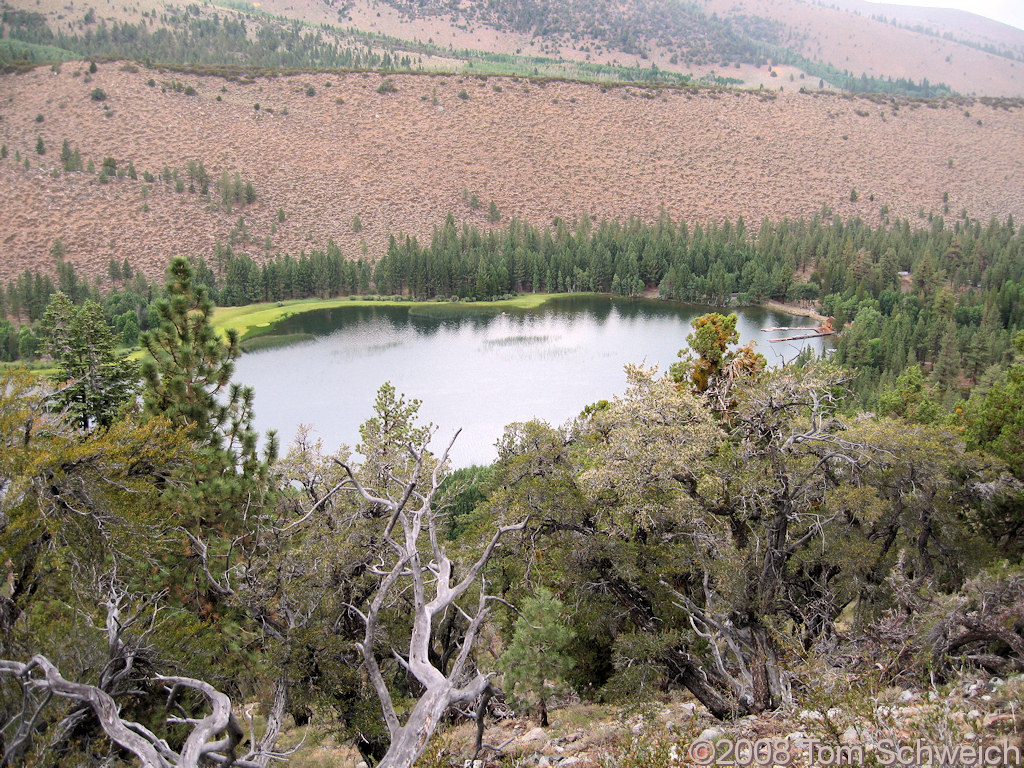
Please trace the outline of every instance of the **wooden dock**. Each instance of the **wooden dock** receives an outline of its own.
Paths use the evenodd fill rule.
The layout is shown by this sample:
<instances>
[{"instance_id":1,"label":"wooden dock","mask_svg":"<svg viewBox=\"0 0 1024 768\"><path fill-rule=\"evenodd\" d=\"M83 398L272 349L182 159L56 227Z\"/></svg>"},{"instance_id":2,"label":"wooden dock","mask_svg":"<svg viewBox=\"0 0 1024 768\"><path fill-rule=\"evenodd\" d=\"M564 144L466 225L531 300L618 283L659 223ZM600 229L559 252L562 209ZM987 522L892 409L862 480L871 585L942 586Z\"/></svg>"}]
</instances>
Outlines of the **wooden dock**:
<instances>
[{"instance_id":1,"label":"wooden dock","mask_svg":"<svg viewBox=\"0 0 1024 768\"><path fill-rule=\"evenodd\" d=\"M813 332L805 334L778 338L774 338L767 340L771 343L799 340L805 339L822 337L834 335L835 331L829 331L825 332Z\"/></svg>"}]
</instances>

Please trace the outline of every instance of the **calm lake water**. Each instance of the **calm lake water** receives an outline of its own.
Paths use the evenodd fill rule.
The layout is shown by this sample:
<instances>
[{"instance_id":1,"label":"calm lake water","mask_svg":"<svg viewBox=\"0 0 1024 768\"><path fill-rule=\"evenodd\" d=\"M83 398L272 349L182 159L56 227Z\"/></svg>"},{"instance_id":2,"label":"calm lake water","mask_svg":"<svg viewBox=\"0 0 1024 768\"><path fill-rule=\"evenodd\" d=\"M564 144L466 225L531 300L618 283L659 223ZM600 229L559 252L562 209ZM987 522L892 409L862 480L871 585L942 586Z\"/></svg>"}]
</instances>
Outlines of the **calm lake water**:
<instances>
[{"instance_id":1,"label":"calm lake water","mask_svg":"<svg viewBox=\"0 0 1024 768\"><path fill-rule=\"evenodd\" d=\"M580 412L587 404L625 391L624 365L630 363L658 364L663 372L673 362L691 330L689 321L711 310L707 307L646 300L624 300L601 297L556 298L533 311L496 312L447 308L442 304L421 309L397 305L347 307L303 313L280 322L274 331L281 334L313 334L313 339L288 346L247 353L236 364L235 380L255 387L256 426L261 432L277 428L284 450L300 424L312 424L329 452L341 444L358 444L358 425L370 417L377 388L387 380L408 397L422 399L421 418L438 426L433 448L440 452L458 427L463 429L452 451L453 466L491 463L496 457L495 443L507 424L537 417L557 426ZM819 355L830 339L768 344L767 338L788 333L762 334L761 327L815 325L811 320L754 308L737 311L742 344L752 339L773 365L794 358L804 344L810 344Z\"/></svg>"}]
</instances>

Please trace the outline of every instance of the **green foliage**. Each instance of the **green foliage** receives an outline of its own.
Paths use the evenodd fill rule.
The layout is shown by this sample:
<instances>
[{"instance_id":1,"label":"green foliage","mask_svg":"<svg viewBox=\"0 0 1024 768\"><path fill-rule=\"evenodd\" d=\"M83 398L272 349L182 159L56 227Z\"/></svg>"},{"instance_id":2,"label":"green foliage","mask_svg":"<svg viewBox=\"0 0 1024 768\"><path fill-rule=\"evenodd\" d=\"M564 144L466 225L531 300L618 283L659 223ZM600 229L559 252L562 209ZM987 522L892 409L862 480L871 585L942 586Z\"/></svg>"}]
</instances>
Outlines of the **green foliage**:
<instances>
[{"instance_id":1,"label":"green foliage","mask_svg":"<svg viewBox=\"0 0 1024 768\"><path fill-rule=\"evenodd\" d=\"M187 428L199 442L217 448L227 445L241 448L250 458L254 457L255 436L249 426L251 420L252 390L230 383L234 361L240 353L237 334L230 330L222 341L209 322L213 307L203 286L195 284L195 269L184 258L175 258L168 268L167 297L155 304L161 325L143 335L143 346L150 355L142 369L145 385L143 399L147 413L165 415L174 425Z\"/></svg>"},{"instance_id":2,"label":"green foliage","mask_svg":"<svg viewBox=\"0 0 1024 768\"><path fill-rule=\"evenodd\" d=\"M919 364L915 364L906 368L897 378L894 387L884 390L879 397L878 410L883 415L902 418L913 422L925 424L934 423L941 411L933 389L927 382Z\"/></svg>"},{"instance_id":3,"label":"green foliage","mask_svg":"<svg viewBox=\"0 0 1024 768\"><path fill-rule=\"evenodd\" d=\"M549 724L547 704L552 694L557 693L564 677L574 662L564 651L573 639L573 632L560 622L566 608L548 589L541 587L522 604L520 617L515 625L511 641L501 657L500 662L505 681L504 688L514 702L533 707L534 701L541 727L545 727Z\"/></svg>"},{"instance_id":4,"label":"green foliage","mask_svg":"<svg viewBox=\"0 0 1024 768\"><path fill-rule=\"evenodd\" d=\"M377 93L384 94L395 93L398 89L391 78L385 78L380 84L377 89Z\"/></svg>"},{"instance_id":5,"label":"green foliage","mask_svg":"<svg viewBox=\"0 0 1024 768\"><path fill-rule=\"evenodd\" d=\"M975 448L993 453L1008 463L1017 477L1024 479L1024 382L1024 330L1017 335L1015 341L1018 357L1006 374L1005 380L998 382L983 396L973 396L968 406L966 434L968 444Z\"/></svg>"},{"instance_id":6,"label":"green foliage","mask_svg":"<svg viewBox=\"0 0 1024 768\"><path fill-rule=\"evenodd\" d=\"M484 489L491 478L491 468L484 466L472 466L454 470L445 477L441 487L440 493L447 516L448 524L447 537L451 540L460 540L467 529L469 519L476 508L485 498Z\"/></svg>"},{"instance_id":7,"label":"green foliage","mask_svg":"<svg viewBox=\"0 0 1024 768\"><path fill-rule=\"evenodd\" d=\"M93 89L90 93L90 97L92 101L100 102L104 101L108 98L106 92L102 88L98 87Z\"/></svg>"},{"instance_id":8,"label":"green foliage","mask_svg":"<svg viewBox=\"0 0 1024 768\"><path fill-rule=\"evenodd\" d=\"M729 347L737 343L739 336L736 326L738 318L734 313L726 316L716 313L710 313L695 319L691 324L695 331L686 337L690 349L698 354L695 361L687 350L679 350L681 362L673 364L670 369L670 374L677 383L682 383L688 379L697 393L703 393L718 378L753 374L767 365L764 357L753 352L753 346L749 344L732 352Z\"/></svg>"},{"instance_id":9,"label":"green foliage","mask_svg":"<svg viewBox=\"0 0 1024 768\"><path fill-rule=\"evenodd\" d=\"M46 150L45 145L41 136L37 136L37 142L36 140L35 150L37 154L41 155L45 154Z\"/></svg>"},{"instance_id":10,"label":"green foliage","mask_svg":"<svg viewBox=\"0 0 1024 768\"><path fill-rule=\"evenodd\" d=\"M509 555L501 563L513 591L529 562L531 582L573 586L574 616L570 624L578 639L567 650L579 666L572 679L580 691L602 686L606 696L683 684L721 717L748 706L721 693L744 685L736 669L757 669L771 690L793 634L809 647L832 626L842 608L856 602L863 622L888 598L882 582L902 548L915 571L952 588L993 555L992 540L969 521L985 505L984 495L967 489L999 488L998 469L982 457L966 453L953 432L888 420L847 422L839 416L843 371L819 361L801 369L739 370L698 397L669 378L634 368L626 395L588 412L560 432L535 424L511 425L499 446L499 460L480 519L513 519L529 510L535 517L533 544ZM779 695L749 690L768 707ZM728 322L712 326L727 334ZM768 658L757 648L774 648Z\"/></svg>"},{"instance_id":11,"label":"green foliage","mask_svg":"<svg viewBox=\"0 0 1024 768\"><path fill-rule=\"evenodd\" d=\"M91 300L76 308L63 293L58 292L51 298L42 323L46 352L53 357L58 371L50 377L58 388L50 402L80 429L87 431L95 427L109 429L122 408L133 399L138 386L139 367L136 361L117 355L114 335L104 319L102 308Z\"/></svg>"}]
</instances>

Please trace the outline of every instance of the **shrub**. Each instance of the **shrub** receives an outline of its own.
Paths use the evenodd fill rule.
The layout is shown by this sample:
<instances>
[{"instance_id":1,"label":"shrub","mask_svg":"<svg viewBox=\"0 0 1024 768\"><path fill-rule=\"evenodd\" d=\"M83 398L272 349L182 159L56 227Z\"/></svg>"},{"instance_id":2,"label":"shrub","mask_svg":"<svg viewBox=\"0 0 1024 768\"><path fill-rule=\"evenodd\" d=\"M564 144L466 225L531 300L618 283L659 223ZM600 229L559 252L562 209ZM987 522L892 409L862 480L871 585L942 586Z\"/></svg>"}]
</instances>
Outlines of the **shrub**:
<instances>
[{"instance_id":1,"label":"shrub","mask_svg":"<svg viewBox=\"0 0 1024 768\"><path fill-rule=\"evenodd\" d=\"M36 123L40 123L44 122L45 117L41 114L37 114L35 118L34 119Z\"/></svg>"},{"instance_id":2,"label":"shrub","mask_svg":"<svg viewBox=\"0 0 1024 768\"><path fill-rule=\"evenodd\" d=\"M385 78L377 88L377 92L381 94L395 93L398 90L391 78Z\"/></svg>"},{"instance_id":3,"label":"shrub","mask_svg":"<svg viewBox=\"0 0 1024 768\"><path fill-rule=\"evenodd\" d=\"M107 100L107 95L103 89L99 87L91 90L90 97L93 101L101 102Z\"/></svg>"},{"instance_id":4,"label":"shrub","mask_svg":"<svg viewBox=\"0 0 1024 768\"><path fill-rule=\"evenodd\" d=\"M305 93L309 97L313 97L316 93L315 88L311 85L309 85L306 89Z\"/></svg>"},{"instance_id":5,"label":"shrub","mask_svg":"<svg viewBox=\"0 0 1024 768\"><path fill-rule=\"evenodd\" d=\"M460 99L464 100L468 100L469 96L466 90L465 91L464 89L459 91L457 95Z\"/></svg>"}]
</instances>

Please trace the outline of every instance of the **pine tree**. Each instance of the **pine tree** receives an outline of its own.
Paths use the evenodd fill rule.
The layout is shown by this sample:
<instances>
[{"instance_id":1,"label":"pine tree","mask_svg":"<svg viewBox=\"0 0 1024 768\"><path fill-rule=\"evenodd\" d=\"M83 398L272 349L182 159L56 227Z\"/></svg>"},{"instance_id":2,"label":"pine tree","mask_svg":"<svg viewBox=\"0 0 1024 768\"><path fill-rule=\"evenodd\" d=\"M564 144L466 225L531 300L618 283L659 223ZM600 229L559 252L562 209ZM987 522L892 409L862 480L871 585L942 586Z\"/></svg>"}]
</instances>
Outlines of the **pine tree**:
<instances>
[{"instance_id":1,"label":"pine tree","mask_svg":"<svg viewBox=\"0 0 1024 768\"><path fill-rule=\"evenodd\" d=\"M961 368L961 357L955 320L951 316L947 324L939 345L939 349L934 368L934 375L939 388L945 391L952 387L956 382Z\"/></svg>"},{"instance_id":2,"label":"pine tree","mask_svg":"<svg viewBox=\"0 0 1024 768\"><path fill-rule=\"evenodd\" d=\"M526 600L520 617L515 626L511 643L502 656L500 662L505 678L505 690L518 702L535 705L541 727L548 727L548 701L561 683L564 676L573 666L573 660L564 652L574 636L572 630L562 624L559 618L565 614L564 605L545 588L538 588L534 596Z\"/></svg>"},{"instance_id":3,"label":"pine tree","mask_svg":"<svg viewBox=\"0 0 1024 768\"><path fill-rule=\"evenodd\" d=\"M62 145L60 158L63 167L65 171L71 171L75 169L72 167L73 157L74 157L73 152L67 139L64 139Z\"/></svg>"},{"instance_id":4,"label":"pine tree","mask_svg":"<svg viewBox=\"0 0 1024 768\"><path fill-rule=\"evenodd\" d=\"M51 401L82 430L87 431L95 427L110 428L120 409L133 398L138 387L139 369L137 362L117 354L115 336L105 321L102 308L91 300L76 308L64 293L58 292L50 300L43 320L44 348L54 359L57 370L50 378L59 387Z\"/></svg>"},{"instance_id":5,"label":"pine tree","mask_svg":"<svg viewBox=\"0 0 1024 768\"><path fill-rule=\"evenodd\" d=\"M188 427L196 441L216 448L248 442L250 438L252 390L230 383L234 361L240 354L238 332L230 329L225 340L220 339L211 322L213 306L204 287L195 284L193 268L186 259L179 257L173 260L168 268L167 297L156 304L160 327L143 334L142 342L152 359L146 361L142 371L146 383L144 402L147 412L167 416L175 426Z\"/></svg>"},{"instance_id":6,"label":"pine tree","mask_svg":"<svg viewBox=\"0 0 1024 768\"><path fill-rule=\"evenodd\" d=\"M143 400L146 413L165 416L174 425L185 429L200 446L199 458L191 470L191 505L196 523L202 528L214 519L226 526L250 505L260 503L267 493L267 472L277 453L276 436L269 432L263 459L257 453L257 435L253 427L253 389L231 382L234 361L240 354L238 333L231 328L222 340L210 321L213 308L205 287L196 283L194 269L185 258L177 257L169 264L166 297L155 304L160 326L141 335L142 345L152 358L143 364Z\"/></svg>"}]
</instances>

